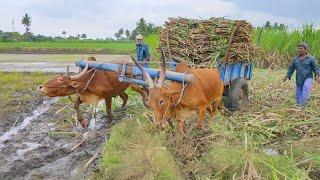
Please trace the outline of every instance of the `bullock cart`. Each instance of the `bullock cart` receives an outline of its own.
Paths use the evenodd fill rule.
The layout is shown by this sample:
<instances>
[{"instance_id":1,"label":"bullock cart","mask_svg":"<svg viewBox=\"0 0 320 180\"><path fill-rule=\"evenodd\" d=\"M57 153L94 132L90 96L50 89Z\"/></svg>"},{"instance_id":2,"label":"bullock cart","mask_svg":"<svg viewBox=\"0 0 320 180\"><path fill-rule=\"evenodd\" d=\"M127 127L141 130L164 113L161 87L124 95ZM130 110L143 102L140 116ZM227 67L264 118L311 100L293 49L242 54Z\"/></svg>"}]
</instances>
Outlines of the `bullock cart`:
<instances>
[{"instance_id":1,"label":"bullock cart","mask_svg":"<svg viewBox=\"0 0 320 180\"><path fill-rule=\"evenodd\" d=\"M253 65L250 63L244 63L241 62L233 64L226 64L222 63L217 65L220 73L220 77L224 83L224 95L226 100L226 104L229 109L234 110L238 110L246 106L248 101L249 93L248 82L252 77L252 71ZM118 72L119 76L118 78L120 82L131 83L136 84L147 87L148 83L142 79L142 70L137 66L133 64L121 63L105 63L80 60L75 62L76 65L83 68L88 64L88 67L106 71ZM184 83L192 82L194 80L194 76L192 74L178 73L174 71L176 64L174 61L169 61L170 71L166 71L166 79L169 80ZM160 78L160 70L149 68L144 68L147 73L153 78Z\"/></svg>"}]
</instances>

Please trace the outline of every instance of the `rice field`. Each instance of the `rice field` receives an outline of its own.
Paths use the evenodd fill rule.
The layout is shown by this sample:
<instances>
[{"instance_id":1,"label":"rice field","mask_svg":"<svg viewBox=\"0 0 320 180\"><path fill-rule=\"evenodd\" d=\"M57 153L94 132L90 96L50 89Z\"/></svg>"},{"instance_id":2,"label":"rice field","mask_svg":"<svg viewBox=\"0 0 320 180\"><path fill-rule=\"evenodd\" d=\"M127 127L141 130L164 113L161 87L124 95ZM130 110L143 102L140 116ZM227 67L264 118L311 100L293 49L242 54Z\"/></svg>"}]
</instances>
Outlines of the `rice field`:
<instances>
[{"instance_id":1,"label":"rice field","mask_svg":"<svg viewBox=\"0 0 320 180\"><path fill-rule=\"evenodd\" d=\"M33 50L36 51L39 49L44 49L48 51L52 51L56 49L62 52L62 50L69 50L71 51L77 49L81 52L88 52L83 50L89 49L90 51L94 51L94 50L103 52L114 53L129 53L134 51L135 46L133 41L54 41L52 42L0 42L0 50L13 49Z\"/></svg>"}]
</instances>

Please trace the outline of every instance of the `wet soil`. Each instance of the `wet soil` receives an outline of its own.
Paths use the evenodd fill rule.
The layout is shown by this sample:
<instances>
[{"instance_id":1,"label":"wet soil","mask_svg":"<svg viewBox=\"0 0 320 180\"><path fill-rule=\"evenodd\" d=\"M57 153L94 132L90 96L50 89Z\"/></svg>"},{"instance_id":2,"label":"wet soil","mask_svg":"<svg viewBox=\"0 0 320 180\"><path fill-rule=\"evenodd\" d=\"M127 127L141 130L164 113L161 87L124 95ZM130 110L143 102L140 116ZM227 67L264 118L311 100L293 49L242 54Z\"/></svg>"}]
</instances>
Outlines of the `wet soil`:
<instances>
[{"instance_id":1,"label":"wet soil","mask_svg":"<svg viewBox=\"0 0 320 180\"><path fill-rule=\"evenodd\" d=\"M1 132L0 137L0 179L81 179L95 170L95 165L99 156L102 151L102 147L108 138L109 129L112 126L107 124L107 117L103 114L98 114L95 120L95 126L85 130L75 123L65 121L73 115L72 106L64 103L60 103L58 99L50 99L41 97L33 102L29 102L29 108L25 109L22 113L14 113L11 117L0 121ZM112 123L119 122L125 115L125 109L116 109L115 112L116 117ZM95 160L88 164L88 161L94 156ZM87 113L89 120L93 116ZM16 122L16 118L22 119ZM63 121L64 126L60 125ZM12 126L14 122L16 126Z\"/></svg>"}]
</instances>

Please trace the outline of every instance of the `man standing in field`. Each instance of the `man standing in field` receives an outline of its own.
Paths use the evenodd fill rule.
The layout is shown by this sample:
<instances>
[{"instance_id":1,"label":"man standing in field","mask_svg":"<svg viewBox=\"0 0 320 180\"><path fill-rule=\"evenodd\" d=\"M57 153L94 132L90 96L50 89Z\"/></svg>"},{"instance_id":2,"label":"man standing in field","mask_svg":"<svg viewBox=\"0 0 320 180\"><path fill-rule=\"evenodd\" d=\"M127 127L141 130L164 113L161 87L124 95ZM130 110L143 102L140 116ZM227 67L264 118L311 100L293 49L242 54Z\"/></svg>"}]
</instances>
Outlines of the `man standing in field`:
<instances>
[{"instance_id":1,"label":"man standing in field","mask_svg":"<svg viewBox=\"0 0 320 180\"><path fill-rule=\"evenodd\" d=\"M144 43L143 42L143 36L140 34L136 36L136 51L137 61L141 63L145 68L147 68L149 67L150 55L148 46Z\"/></svg>"},{"instance_id":2,"label":"man standing in field","mask_svg":"<svg viewBox=\"0 0 320 180\"><path fill-rule=\"evenodd\" d=\"M315 60L312 56L308 54L308 45L305 43L300 43L297 47L297 54L288 70L288 72L286 76L283 81L285 82L288 78L290 80L292 75L296 69L296 100L298 105L300 106L304 106L306 105L310 95L312 87L312 83L314 74L315 74L316 79L320 85L320 71L316 64Z\"/></svg>"}]
</instances>

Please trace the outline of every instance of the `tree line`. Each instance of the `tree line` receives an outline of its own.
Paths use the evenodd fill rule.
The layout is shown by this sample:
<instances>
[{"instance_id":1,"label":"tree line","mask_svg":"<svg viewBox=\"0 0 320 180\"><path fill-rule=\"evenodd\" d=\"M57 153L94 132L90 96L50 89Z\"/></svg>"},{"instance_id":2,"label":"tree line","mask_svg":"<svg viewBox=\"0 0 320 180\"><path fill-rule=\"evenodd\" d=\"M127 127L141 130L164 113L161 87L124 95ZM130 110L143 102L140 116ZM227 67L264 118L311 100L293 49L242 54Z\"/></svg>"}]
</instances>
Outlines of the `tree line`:
<instances>
[{"instance_id":1,"label":"tree line","mask_svg":"<svg viewBox=\"0 0 320 180\"><path fill-rule=\"evenodd\" d=\"M71 35L67 36L67 32L64 30L61 32L62 36L53 36L55 37L49 36L45 36L40 34L36 35L31 32L31 27L32 19L30 15L26 13L22 18L21 20L21 24L25 27L25 32L22 34L18 32L5 32L1 30L0 31L0 41L4 42L21 41L53 41L56 39L64 39L73 40L86 39L87 37L88 36L84 33L75 35Z\"/></svg>"},{"instance_id":2,"label":"tree line","mask_svg":"<svg viewBox=\"0 0 320 180\"><path fill-rule=\"evenodd\" d=\"M64 29L61 33L61 36L46 36L38 34L39 35L34 35L31 31L31 27L32 19L30 15L26 13L22 18L21 23L25 28L25 32L22 34L18 32L5 32L0 29L0 41L6 42L15 41L52 41L61 39L74 40L87 39L87 35L85 33L74 35L69 35ZM161 27L154 24L146 21L144 18L140 18L136 23L136 27L132 30L121 28L114 34L116 40L134 40L137 34L141 34L144 36L148 36L149 34L153 34L158 32ZM287 26L283 24L276 23L272 24L269 20L263 26L258 28L264 29L268 29L287 30ZM98 38L95 40L115 40L112 38L100 39Z\"/></svg>"},{"instance_id":3,"label":"tree line","mask_svg":"<svg viewBox=\"0 0 320 180\"><path fill-rule=\"evenodd\" d=\"M129 29L123 30L125 29L121 28L115 34L116 39L121 39L134 40L136 36L136 35L141 34L144 36L148 36L149 34L153 34L158 32L161 27L159 26L154 25L153 23L147 22L144 18L140 18L138 22L136 24L136 28L131 31L127 30Z\"/></svg>"}]
</instances>

